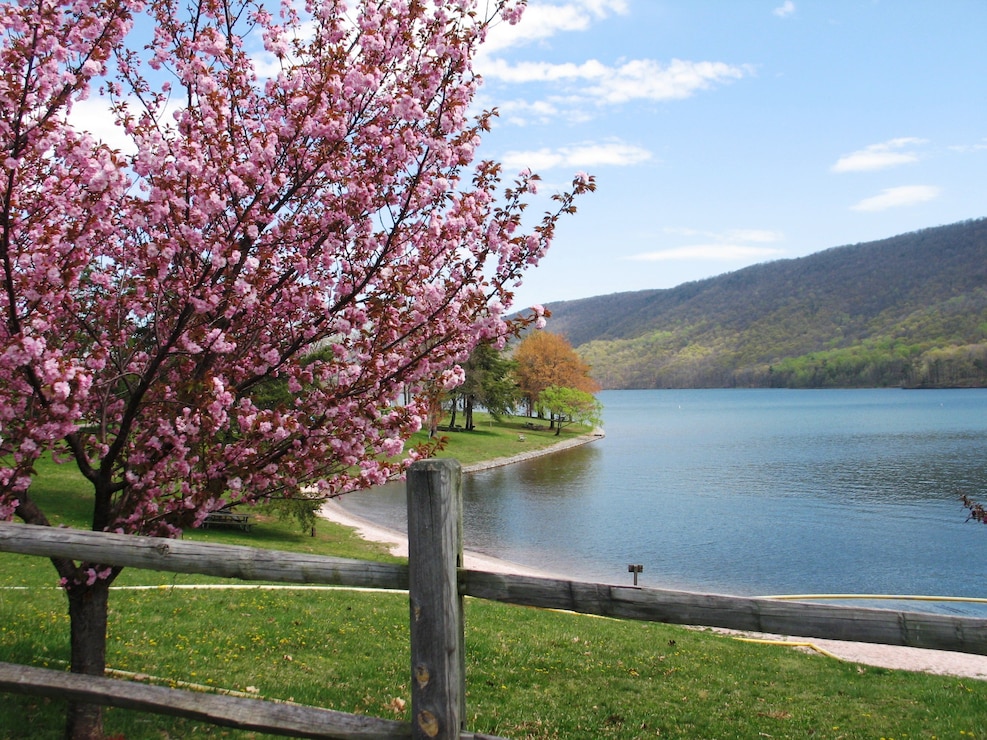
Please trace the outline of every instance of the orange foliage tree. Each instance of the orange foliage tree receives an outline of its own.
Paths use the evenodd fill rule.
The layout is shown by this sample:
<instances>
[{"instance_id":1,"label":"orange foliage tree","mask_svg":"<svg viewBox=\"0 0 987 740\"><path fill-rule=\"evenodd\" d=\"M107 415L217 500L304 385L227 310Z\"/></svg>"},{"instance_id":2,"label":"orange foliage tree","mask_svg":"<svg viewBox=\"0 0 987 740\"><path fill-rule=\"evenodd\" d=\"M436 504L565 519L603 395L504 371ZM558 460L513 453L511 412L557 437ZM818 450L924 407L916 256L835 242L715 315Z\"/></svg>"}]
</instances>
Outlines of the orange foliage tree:
<instances>
[{"instance_id":1,"label":"orange foliage tree","mask_svg":"<svg viewBox=\"0 0 987 740\"><path fill-rule=\"evenodd\" d=\"M537 408L539 394L550 386L572 388L588 393L596 393L600 387L591 376L591 367L579 357L568 341L561 335L539 330L529 333L515 350L514 359L517 364L516 375L521 393L528 408L529 415Z\"/></svg>"}]
</instances>

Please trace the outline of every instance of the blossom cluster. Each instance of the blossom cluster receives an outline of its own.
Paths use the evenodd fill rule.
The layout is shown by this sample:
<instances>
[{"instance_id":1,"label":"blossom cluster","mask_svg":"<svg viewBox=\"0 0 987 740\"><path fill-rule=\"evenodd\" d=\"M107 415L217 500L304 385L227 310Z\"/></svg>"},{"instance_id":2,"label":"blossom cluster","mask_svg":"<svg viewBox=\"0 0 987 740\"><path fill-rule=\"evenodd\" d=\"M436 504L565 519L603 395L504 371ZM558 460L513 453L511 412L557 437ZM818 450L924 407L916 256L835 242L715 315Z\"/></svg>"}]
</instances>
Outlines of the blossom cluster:
<instances>
[{"instance_id":1,"label":"blossom cluster","mask_svg":"<svg viewBox=\"0 0 987 740\"><path fill-rule=\"evenodd\" d=\"M398 403L407 388L461 381L460 363L480 340L498 341L508 334L512 289L547 250L559 216L573 211L573 197L595 186L581 174L542 222L526 232L520 216L538 178L526 171L505 188L499 164L473 159L490 114L469 114L478 83L470 63L497 13L516 21L523 3L502 0L488 18L474 0L319 2L303 13L286 1L278 15L244 0L194 0L185 14L169 0L24 1L0 6L0 147L0 261L4 288L0 297L0 433L7 456L0 467L0 517L46 522L29 495L33 462L48 449L70 457L95 487L95 529L170 536L224 505L315 491L321 497L381 482L401 469L393 460L426 414L425 402ZM111 105L133 153L113 150L72 126L71 104L92 95ZM135 17L155 28L148 44L132 41ZM247 50L263 45L268 64Z\"/></svg>"}]
</instances>

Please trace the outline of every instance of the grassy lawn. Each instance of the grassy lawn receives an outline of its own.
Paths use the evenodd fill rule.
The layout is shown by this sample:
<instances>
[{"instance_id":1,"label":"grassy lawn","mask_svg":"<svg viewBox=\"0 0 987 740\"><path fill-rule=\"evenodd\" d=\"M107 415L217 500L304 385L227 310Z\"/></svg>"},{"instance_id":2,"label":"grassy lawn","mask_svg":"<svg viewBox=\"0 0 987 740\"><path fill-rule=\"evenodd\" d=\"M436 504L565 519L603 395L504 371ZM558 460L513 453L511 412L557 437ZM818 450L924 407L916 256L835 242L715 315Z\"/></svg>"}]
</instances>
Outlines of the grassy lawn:
<instances>
[{"instance_id":1,"label":"grassy lawn","mask_svg":"<svg viewBox=\"0 0 987 740\"><path fill-rule=\"evenodd\" d=\"M987 738L987 683L859 666L776 646L747 644L713 633L665 625L627 622L471 600L467 600L467 700L469 729L516 738L977 738ZM202 588L231 583L211 578L128 569L121 575L111 596L108 661L113 670L137 674L167 685L195 685L391 718L409 719L408 605L406 594L296 588ZM69 657L67 608L50 563L39 558L0 554L0 661L63 668ZM348 529L320 521L314 538L261 511L251 532L212 530L186 533L186 538L380 560L395 560L379 546L359 540ZM131 739L192 738L251 738L259 735L111 708L106 714L110 735ZM61 738L64 706L58 701L7 695L0 702L0 738ZM44 469L37 482L39 500L65 524L85 527L85 488L67 468ZM504 450L483 457L516 455L518 445L544 438L526 428L524 443L517 441L518 428L492 426L487 430L451 433L447 454L459 457L459 444L491 433ZM545 429L546 444L558 441Z\"/></svg>"},{"instance_id":2,"label":"grassy lawn","mask_svg":"<svg viewBox=\"0 0 987 740\"><path fill-rule=\"evenodd\" d=\"M462 430L450 431L444 427L440 429L439 436L447 438L447 445L435 457L454 457L464 465L499 458L509 457L547 447L592 431L589 427L575 425L565 428L558 437L553 429L549 429L547 421L522 417L509 417L497 422L484 413L477 412L475 416L475 429L467 432ZM412 437L411 445L426 440L424 432Z\"/></svg>"}]
</instances>

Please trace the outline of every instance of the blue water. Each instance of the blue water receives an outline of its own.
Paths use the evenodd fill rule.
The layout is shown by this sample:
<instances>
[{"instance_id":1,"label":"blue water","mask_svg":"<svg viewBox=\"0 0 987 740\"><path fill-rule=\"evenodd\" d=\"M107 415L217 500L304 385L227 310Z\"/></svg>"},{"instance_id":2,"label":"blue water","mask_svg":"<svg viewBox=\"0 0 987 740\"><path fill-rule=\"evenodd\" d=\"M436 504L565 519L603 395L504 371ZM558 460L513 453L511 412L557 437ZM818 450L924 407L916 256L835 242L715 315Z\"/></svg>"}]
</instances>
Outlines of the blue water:
<instances>
[{"instance_id":1,"label":"blue water","mask_svg":"<svg viewBox=\"0 0 987 740\"><path fill-rule=\"evenodd\" d=\"M629 584L628 563L642 563L641 585L747 595L807 593L910 594L987 597L987 526L968 521L958 497L965 493L987 503L987 390L721 390L605 391L598 396L604 405L605 439L581 447L523 463L465 476L464 529L467 547L576 578ZM404 514L403 486L386 492L350 494L344 504L354 512L400 529ZM984 608L949 604L936 610L983 614Z\"/></svg>"}]
</instances>

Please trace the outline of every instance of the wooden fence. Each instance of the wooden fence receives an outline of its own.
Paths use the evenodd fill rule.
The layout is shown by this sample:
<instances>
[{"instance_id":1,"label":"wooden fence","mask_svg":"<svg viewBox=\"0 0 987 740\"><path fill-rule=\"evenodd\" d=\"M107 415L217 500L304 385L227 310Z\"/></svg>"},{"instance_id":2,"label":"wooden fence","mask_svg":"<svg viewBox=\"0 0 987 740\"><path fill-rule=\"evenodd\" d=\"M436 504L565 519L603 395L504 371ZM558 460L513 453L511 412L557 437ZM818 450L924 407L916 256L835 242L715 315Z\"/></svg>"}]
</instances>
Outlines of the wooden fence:
<instances>
[{"instance_id":1,"label":"wooden fence","mask_svg":"<svg viewBox=\"0 0 987 740\"><path fill-rule=\"evenodd\" d=\"M77 560L171 572L192 573L252 580L409 590L412 720L411 724L310 707L190 692L0 662L0 691L49 696L191 718L225 726L297 737L359 739L382 738L486 738L464 730L465 702L464 635L462 600L464 596L620 618L987 654L987 619L759 599L490 573L462 568L461 467L453 460L427 460L414 463L408 473L409 565L405 566L242 547L4 523L0 523L0 551Z\"/></svg>"}]
</instances>

